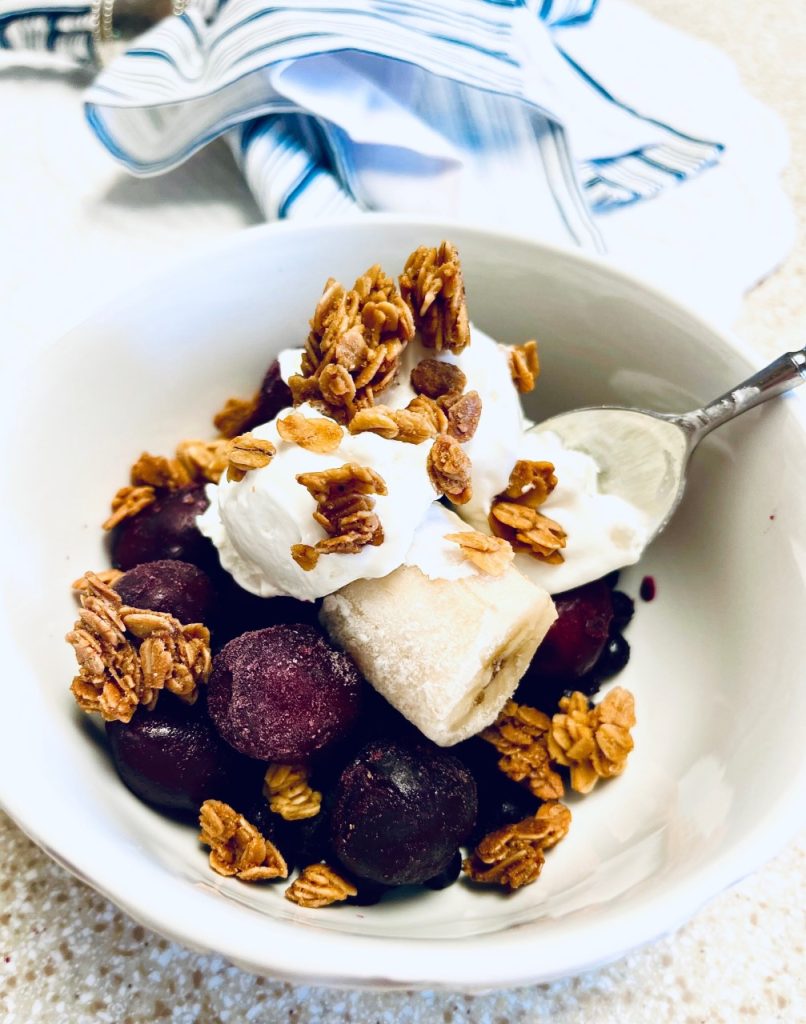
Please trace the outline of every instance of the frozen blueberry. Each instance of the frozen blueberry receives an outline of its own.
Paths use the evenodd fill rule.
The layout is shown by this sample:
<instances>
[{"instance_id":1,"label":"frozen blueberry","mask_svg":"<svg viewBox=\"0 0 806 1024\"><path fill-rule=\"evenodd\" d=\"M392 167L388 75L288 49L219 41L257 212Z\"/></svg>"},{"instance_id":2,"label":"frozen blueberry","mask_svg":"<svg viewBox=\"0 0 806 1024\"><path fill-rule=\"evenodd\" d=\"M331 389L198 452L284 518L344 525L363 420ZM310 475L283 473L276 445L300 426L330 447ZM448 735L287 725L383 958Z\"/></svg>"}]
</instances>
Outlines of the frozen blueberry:
<instances>
[{"instance_id":1,"label":"frozen blueberry","mask_svg":"<svg viewBox=\"0 0 806 1024\"><path fill-rule=\"evenodd\" d=\"M621 633L615 633L609 640L595 666L592 674L596 676L598 684L610 678L624 669L630 659L630 645Z\"/></svg>"},{"instance_id":2,"label":"frozen blueberry","mask_svg":"<svg viewBox=\"0 0 806 1024\"><path fill-rule=\"evenodd\" d=\"M198 516L207 509L209 503L203 486L193 485L160 495L157 499L136 515L124 520L115 530L112 539L112 559L114 567L127 571L142 563L167 559L190 562L204 568L217 561L214 546L199 531L196 521Z\"/></svg>"},{"instance_id":3,"label":"frozen blueberry","mask_svg":"<svg viewBox=\"0 0 806 1024\"><path fill-rule=\"evenodd\" d=\"M553 702L548 699L549 691L553 694L559 686L573 688L575 682L594 666L608 640L613 612L611 590L602 579L554 596L558 617L547 633L520 684L517 699L547 710Z\"/></svg>"},{"instance_id":4,"label":"frozen blueberry","mask_svg":"<svg viewBox=\"0 0 806 1024\"><path fill-rule=\"evenodd\" d=\"M508 824L520 821L534 814L539 804L536 798L524 787L510 780L498 767L499 753L488 742L475 738L458 745L454 750L472 774L476 782L478 795L478 811L476 825L468 839L468 846L474 846L486 835Z\"/></svg>"},{"instance_id":5,"label":"frozen blueberry","mask_svg":"<svg viewBox=\"0 0 806 1024\"><path fill-rule=\"evenodd\" d=\"M140 799L159 808L176 812L196 813L202 802L209 798L226 799L241 786L244 776L255 769L221 740L208 717L203 696L191 707L168 694L162 694L156 708L152 712L140 708L129 723L107 722L106 730L114 762L123 782Z\"/></svg>"},{"instance_id":6,"label":"frozen blueberry","mask_svg":"<svg viewBox=\"0 0 806 1024\"><path fill-rule=\"evenodd\" d=\"M281 830L284 823L282 818L270 810L268 802L262 792L248 800L243 799L236 805L242 812L244 816L264 837L277 845L289 866L293 866L293 858L291 862L282 843Z\"/></svg>"},{"instance_id":7,"label":"frozen blueberry","mask_svg":"<svg viewBox=\"0 0 806 1024\"><path fill-rule=\"evenodd\" d=\"M349 897L348 901L351 905L362 906L369 906L377 904L388 891L391 887L366 879L353 878L352 880L357 890L357 895L353 897Z\"/></svg>"},{"instance_id":8,"label":"frozen blueberry","mask_svg":"<svg viewBox=\"0 0 806 1024\"><path fill-rule=\"evenodd\" d=\"M292 405L292 397L290 389L281 377L279 360L274 360L267 370L260 387L256 408L247 422L242 426L242 432L247 432L272 419L282 410Z\"/></svg>"},{"instance_id":9,"label":"frozen blueberry","mask_svg":"<svg viewBox=\"0 0 806 1024\"><path fill-rule=\"evenodd\" d=\"M424 885L428 888L435 891L439 891L448 887L454 883L458 878L461 871L462 861L462 857L461 853L458 849L449 863L443 871L424 882Z\"/></svg>"},{"instance_id":10,"label":"frozen blueberry","mask_svg":"<svg viewBox=\"0 0 806 1024\"><path fill-rule=\"evenodd\" d=\"M625 593L618 590L614 590L611 595L613 610L613 618L611 622L611 634L618 632L622 632L632 620L634 613L635 605L634 600Z\"/></svg>"},{"instance_id":11,"label":"frozen blueberry","mask_svg":"<svg viewBox=\"0 0 806 1024\"><path fill-rule=\"evenodd\" d=\"M331 821L331 843L334 852L346 869L354 875L387 885L419 884L443 872L473 828L477 811L476 785L471 774L458 759L431 744L412 744L399 741L373 741L364 747L342 773L337 785Z\"/></svg>"},{"instance_id":12,"label":"frozen blueberry","mask_svg":"<svg viewBox=\"0 0 806 1024\"><path fill-rule=\"evenodd\" d=\"M131 606L170 614L183 623L210 623L213 616L215 596L211 582L206 573L193 564L176 560L161 560L140 564L127 572L115 582L114 587L125 603Z\"/></svg>"},{"instance_id":13,"label":"frozen blueberry","mask_svg":"<svg viewBox=\"0 0 806 1024\"><path fill-rule=\"evenodd\" d=\"M244 634L231 641L214 657L212 674L208 686L208 703L211 717L222 737L242 754L265 761L304 762L345 737L354 725L359 712L363 681L349 656L333 648L317 629L307 624L283 624Z\"/></svg>"}]
</instances>

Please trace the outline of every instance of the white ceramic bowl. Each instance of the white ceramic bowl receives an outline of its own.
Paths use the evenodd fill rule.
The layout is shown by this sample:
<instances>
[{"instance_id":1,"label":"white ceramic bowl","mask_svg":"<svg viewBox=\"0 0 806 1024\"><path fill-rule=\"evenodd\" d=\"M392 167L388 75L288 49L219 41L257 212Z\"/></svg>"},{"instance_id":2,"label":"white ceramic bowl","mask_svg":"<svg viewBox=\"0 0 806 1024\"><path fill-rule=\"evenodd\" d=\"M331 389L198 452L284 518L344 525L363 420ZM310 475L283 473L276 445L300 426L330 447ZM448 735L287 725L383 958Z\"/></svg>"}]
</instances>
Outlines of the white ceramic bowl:
<instances>
[{"instance_id":1,"label":"white ceramic bowl","mask_svg":"<svg viewBox=\"0 0 806 1024\"><path fill-rule=\"evenodd\" d=\"M538 419L565 408L612 401L678 411L697 405L745 377L757 361L669 299L597 261L526 241L463 227L379 217L347 225L267 227L246 231L180 268L171 278L146 282L35 358L25 378L4 379L2 409L7 462L2 534L2 649L4 712L0 719L0 799L15 819L50 854L148 926L197 949L218 951L247 968L283 977L349 985L439 986L467 990L545 980L600 964L678 925L705 901L770 856L797 826L803 810L806 634L803 624L806 559L806 419L801 398L793 396L756 410L708 439L694 460L687 497L673 524L622 584L634 595L642 574L655 576L659 594L652 604L639 603L629 634L634 657L618 681L635 691L639 723L627 772L573 804L570 836L550 855L540 881L510 897L460 886L365 908L300 909L283 899L282 886L249 886L213 875L192 830L171 823L140 803L122 786L68 692L73 657L62 638L76 614L68 583L84 570L107 564L99 523L130 462L143 449L168 452L179 438L207 433L211 414L229 394L247 394L279 348L301 342L322 284L332 274L347 282L376 260L396 274L411 248L450 236L459 246L465 266L471 316L480 327L507 343L539 337L543 372L530 412Z\"/></svg>"}]
</instances>

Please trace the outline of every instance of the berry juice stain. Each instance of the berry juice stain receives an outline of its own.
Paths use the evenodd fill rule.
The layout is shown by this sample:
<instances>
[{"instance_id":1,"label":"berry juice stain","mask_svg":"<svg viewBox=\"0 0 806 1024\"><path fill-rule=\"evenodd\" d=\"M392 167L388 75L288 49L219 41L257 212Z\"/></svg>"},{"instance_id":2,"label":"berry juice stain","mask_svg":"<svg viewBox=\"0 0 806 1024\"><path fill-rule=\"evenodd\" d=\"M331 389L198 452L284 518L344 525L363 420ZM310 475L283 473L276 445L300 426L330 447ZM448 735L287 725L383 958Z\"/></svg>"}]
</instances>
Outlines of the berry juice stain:
<instances>
[{"instance_id":1,"label":"berry juice stain","mask_svg":"<svg viewBox=\"0 0 806 1024\"><path fill-rule=\"evenodd\" d=\"M657 590L654 577L648 575L643 578L640 585L639 594L641 599L646 602L650 602L655 598Z\"/></svg>"}]
</instances>

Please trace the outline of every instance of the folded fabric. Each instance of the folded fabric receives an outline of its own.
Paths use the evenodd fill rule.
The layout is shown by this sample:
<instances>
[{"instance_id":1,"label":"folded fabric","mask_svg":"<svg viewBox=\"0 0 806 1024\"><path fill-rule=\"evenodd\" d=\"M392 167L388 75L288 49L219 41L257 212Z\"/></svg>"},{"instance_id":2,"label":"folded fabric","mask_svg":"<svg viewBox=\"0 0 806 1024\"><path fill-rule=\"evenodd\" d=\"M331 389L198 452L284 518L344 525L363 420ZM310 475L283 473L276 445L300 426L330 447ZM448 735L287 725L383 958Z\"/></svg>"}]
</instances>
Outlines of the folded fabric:
<instances>
[{"instance_id":1,"label":"folded fabric","mask_svg":"<svg viewBox=\"0 0 806 1024\"><path fill-rule=\"evenodd\" d=\"M724 321L734 314L743 291L771 270L792 243L793 219L777 179L788 152L779 120L744 92L730 62L717 51L657 22L618 0L452 0L287 0L279 7L260 0L205 1L153 28L101 73L85 97L88 120L112 155L135 175L167 172L218 135L225 134L266 217L322 217L375 209L430 214L504 228L548 241L608 252L617 262L675 291L706 314ZM67 36L51 12L14 11L15 0L0 0L0 47L26 34L65 49ZM92 42L68 44L92 57Z\"/></svg>"},{"instance_id":2,"label":"folded fabric","mask_svg":"<svg viewBox=\"0 0 806 1024\"><path fill-rule=\"evenodd\" d=\"M56 5L20 6L19 0L0 0L0 51L7 50L50 53L66 59L72 63L91 66L98 63L93 31L94 17L91 3L86 0L82 2L67 2Z\"/></svg>"},{"instance_id":3,"label":"folded fabric","mask_svg":"<svg viewBox=\"0 0 806 1024\"><path fill-rule=\"evenodd\" d=\"M600 90L554 42L548 26L585 22L594 4L571 0L544 3L538 13L526 3L483 0L446 0L438 5L411 0L391 4L382 0L290 0L281 7L268 7L263 0L230 0L208 25L197 11L161 23L101 75L86 97L91 123L108 147L134 174L166 171L222 131L262 114L286 115L279 133L287 158L292 139L311 156L307 182L319 182L327 171L361 209L422 210L507 225L594 247L600 244L589 208L601 209L649 196L715 162L722 146L682 136L661 123L639 117ZM298 202L313 211L305 180L288 180L292 192L260 200L268 216L292 215ZM241 133L240 146L257 140L259 131ZM566 127L573 124L574 164ZM269 138L279 138L272 121L268 123ZM583 198L576 166L588 195Z\"/></svg>"}]
</instances>

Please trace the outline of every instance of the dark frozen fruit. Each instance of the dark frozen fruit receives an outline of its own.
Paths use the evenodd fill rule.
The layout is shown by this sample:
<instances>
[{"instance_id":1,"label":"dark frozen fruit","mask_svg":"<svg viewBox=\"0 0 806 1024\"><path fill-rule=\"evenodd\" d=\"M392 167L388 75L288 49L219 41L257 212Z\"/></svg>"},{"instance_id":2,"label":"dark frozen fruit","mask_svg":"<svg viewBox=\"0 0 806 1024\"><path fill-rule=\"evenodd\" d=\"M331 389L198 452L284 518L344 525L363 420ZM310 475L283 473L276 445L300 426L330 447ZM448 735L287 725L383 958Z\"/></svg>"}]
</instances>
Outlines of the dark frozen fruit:
<instances>
[{"instance_id":1,"label":"dark frozen fruit","mask_svg":"<svg viewBox=\"0 0 806 1024\"><path fill-rule=\"evenodd\" d=\"M456 753L474 776L478 792L478 811L476 825L468 840L468 846L474 846L486 835L508 824L523 820L536 812L539 802L525 787L512 781L498 767L499 753L491 744L474 737L455 748Z\"/></svg>"},{"instance_id":2,"label":"dark frozen fruit","mask_svg":"<svg viewBox=\"0 0 806 1024\"><path fill-rule=\"evenodd\" d=\"M448 887L454 883L458 878L461 871L462 859L461 851L457 850L448 865L443 871L424 882L424 885L428 888L435 891L439 891Z\"/></svg>"},{"instance_id":3,"label":"dark frozen fruit","mask_svg":"<svg viewBox=\"0 0 806 1024\"><path fill-rule=\"evenodd\" d=\"M627 594L622 590L614 590L611 596L613 603L613 619L610 625L610 633L620 633L627 628L632 621L632 618L635 613L635 601Z\"/></svg>"},{"instance_id":4,"label":"dark frozen fruit","mask_svg":"<svg viewBox=\"0 0 806 1024\"><path fill-rule=\"evenodd\" d=\"M387 885L419 884L439 874L448 867L456 851L473 829L477 812L476 785L471 774L459 760L434 745L379 740L368 743L344 770L337 784L331 822L331 845L340 862L353 875Z\"/></svg>"},{"instance_id":5,"label":"dark frozen fruit","mask_svg":"<svg viewBox=\"0 0 806 1024\"><path fill-rule=\"evenodd\" d=\"M630 659L630 645L621 633L615 633L609 640L595 666L592 674L597 678L597 685L615 675L624 669Z\"/></svg>"},{"instance_id":6,"label":"dark frozen fruit","mask_svg":"<svg viewBox=\"0 0 806 1024\"><path fill-rule=\"evenodd\" d=\"M358 717L363 681L349 656L335 649L315 627L305 624L283 624L244 634L226 644L214 658L213 669L208 686L208 703L211 717L222 737L241 753L260 760L287 763L307 762L310 758L346 737Z\"/></svg>"},{"instance_id":7,"label":"dark frozen fruit","mask_svg":"<svg viewBox=\"0 0 806 1024\"><path fill-rule=\"evenodd\" d=\"M217 647L244 633L263 629L273 625L289 623L303 623L316 624L320 602L306 602L284 597L263 598L252 594L241 588L227 572L220 568L212 571L211 576L218 598L214 640Z\"/></svg>"},{"instance_id":8,"label":"dark frozen fruit","mask_svg":"<svg viewBox=\"0 0 806 1024\"><path fill-rule=\"evenodd\" d=\"M602 579L554 596L558 617L547 633L521 682L518 692L518 699L545 709L545 690L556 690L558 684L570 687L594 666L608 640L613 612L611 590Z\"/></svg>"},{"instance_id":9,"label":"dark frozen fruit","mask_svg":"<svg viewBox=\"0 0 806 1024\"><path fill-rule=\"evenodd\" d=\"M201 804L208 798L225 799L239 786L251 767L220 739L207 714L203 697L190 706L164 693L154 711L139 709L129 723L107 722L106 731L115 765L123 782L139 798L162 809L178 812L197 813Z\"/></svg>"},{"instance_id":10,"label":"dark frozen fruit","mask_svg":"<svg viewBox=\"0 0 806 1024\"><path fill-rule=\"evenodd\" d=\"M279 360L274 360L267 370L260 387L253 413L241 428L241 432L247 432L262 424L271 420L282 410L292 405L292 397L291 392L281 375Z\"/></svg>"},{"instance_id":11,"label":"dark frozen fruit","mask_svg":"<svg viewBox=\"0 0 806 1024\"><path fill-rule=\"evenodd\" d=\"M648 575L643 578L640 585L639 594L643 601L648 602L654 600L656 593L656 583L654 577Z\"/></svg>"},{"instance_id":12,"label":"dark frozen fruit","mask_svg":"<svg viewBox=\"0 0 806 1024\"><path fill-rule=\"evenodd\" d=\"M160 560L140 564L127 572L115 582L114 587L125 603L133 607L171 614L182 623L210 623L213 616L215 596L211 582L206 573L191 563L175 560Z\"/></svg>"},{"instance_id":13,"label":"dark frozen fruit","mask_svg":"<svg viewBox=\"0 0 806 1024\"><path fill-rule=\"evenodd\" d=\"M260 793L245 802L241 794L241 806L245 806L244 815L261 833L264 837L272 840L281 852L289 868L299 868L328 859L330 853L329 830L330 811L332 803L331 793L323 792L323 799L319 814L309 818L287 821L271 810L264 794Z\"/></svg>"},{"instance_id":14,"label":"dark frozen fruit","mask_svg":"<svg viewBox=\"0 0 806 1024\"><path fill-rule=\"evenodd\" d=\"M159 495L157 499L137 514L125 520L115 529L112 539L112 559L114 567L127 571L142 563L167 559L186 561L204 567L216 561L217 557L210 541L202 535L197 526L197 517L208 508L209 502L203 486L194 485Z\"/></svg>"},{"instance_id":15,"label":"dark frozen fruit","mask_svg":"<svg viewBox=\"0 0 806 1024\"><path fill-rule=\"evenodd\" d=\"M357 891L356 896L349 898L349 904L357 906L369 906L377 904L388 891L391 887L366 879L351 879Z\"/></svg>"}]
</instances>

